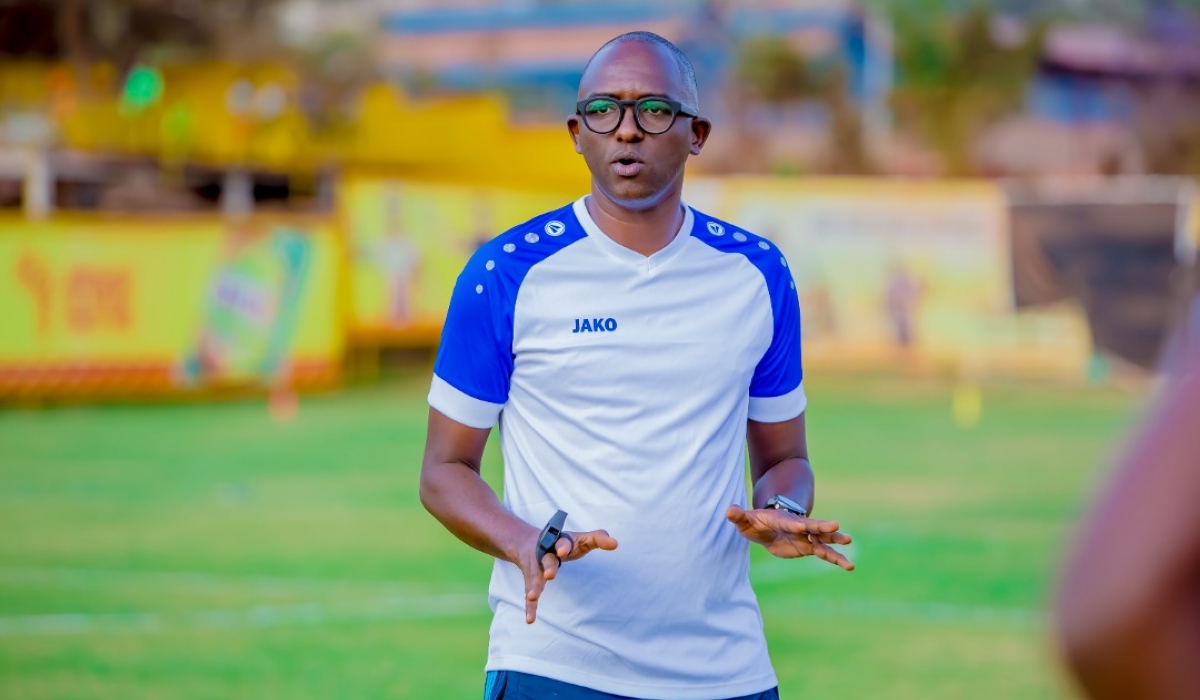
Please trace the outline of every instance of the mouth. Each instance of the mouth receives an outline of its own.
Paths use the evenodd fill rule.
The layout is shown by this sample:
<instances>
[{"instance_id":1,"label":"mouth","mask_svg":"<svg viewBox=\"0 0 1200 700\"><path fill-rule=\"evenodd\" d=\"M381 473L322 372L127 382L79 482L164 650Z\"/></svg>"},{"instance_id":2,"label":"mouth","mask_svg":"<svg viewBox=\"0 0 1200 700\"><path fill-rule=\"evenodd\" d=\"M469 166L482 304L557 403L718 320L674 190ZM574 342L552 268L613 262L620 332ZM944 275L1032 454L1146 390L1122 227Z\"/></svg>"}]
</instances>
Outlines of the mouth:
<instances>
[{"instance_id":1,"label":"mouth","mask_svg":"<svg viewBox=\"0 0 1200 700\"><path fill-rule=\"evenodd\" d=\"M637 175L641 170L644 164L640 157L634 153L627 152L618 154L612 161L613 167L617 174L623 177L632 177Z\"/></svg>"}]
</instances>

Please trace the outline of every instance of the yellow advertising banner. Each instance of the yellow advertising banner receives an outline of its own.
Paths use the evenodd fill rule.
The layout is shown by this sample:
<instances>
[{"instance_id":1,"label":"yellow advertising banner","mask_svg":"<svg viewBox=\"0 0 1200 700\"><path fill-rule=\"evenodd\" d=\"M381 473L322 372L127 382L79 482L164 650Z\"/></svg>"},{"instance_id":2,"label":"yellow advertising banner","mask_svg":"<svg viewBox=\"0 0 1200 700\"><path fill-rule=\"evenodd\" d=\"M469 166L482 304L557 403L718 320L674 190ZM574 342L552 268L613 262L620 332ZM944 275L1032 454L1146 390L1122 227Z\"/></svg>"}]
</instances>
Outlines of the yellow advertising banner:
<instances>
[{"instance_id":1,"label":"yellow advertising banner","mask_svg":"<svg viewBox=\"0 0 1200 700\"><path fill-rule=\"evenodd\" d=\"M73 218L34 223L18 219L0 220L0 396L153 393L236 385L306 385L331 382L339 371L343 340L338 305L339 246L331 224L255 218L230 223L214 218L171 220Z\"/></svg>"},{"instance_id":2,"label":"yellow advertising banner","mask_svg":"<svg viewBox=\"0 0 1200 700\"><path fill-rule=\"evenodd\" d=\"M339 208L347 243L350 285L350 331L357 340L387 344L431 344L439 335L456 277L470 256L481 245L514 225L570 202L573 193L454 183L419 182L381 177L349 176L341 186Z\"/></svg>"},{"instance_id":3,"label":"yellow advertising banner","mask_svg":"<svg viewBox=\"0 0 1200 700\"><path fill-rule=\"evenodd\" d=\"M691 181L684 192L689 203L775 241L789 258L801 300L805 351L808 361L854 365L929 362L969 375L1012 371L1083 375L1091 351L1086 322L1077 308L1016 314L1012 300L1010 250L1006 199L1000 189L986 182L900 182L880 180L737 177Z\"/></svg>"}]
</instances>

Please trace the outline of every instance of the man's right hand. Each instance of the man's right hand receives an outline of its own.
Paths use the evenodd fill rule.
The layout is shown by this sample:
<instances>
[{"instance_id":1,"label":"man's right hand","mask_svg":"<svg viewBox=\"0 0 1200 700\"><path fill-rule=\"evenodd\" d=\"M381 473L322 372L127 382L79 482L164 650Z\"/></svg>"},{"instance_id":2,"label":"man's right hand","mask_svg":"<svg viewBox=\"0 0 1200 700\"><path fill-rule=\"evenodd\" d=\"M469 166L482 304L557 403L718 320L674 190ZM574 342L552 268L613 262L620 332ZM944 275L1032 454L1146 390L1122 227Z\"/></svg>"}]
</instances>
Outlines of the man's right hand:
<instances>
[{"instance_id":1,"label":"man's right hand","mask_svg":"<svg viewBox=\"0 0 1200 700\"><path fill-rule=\"evenodd\" d=\"M536 617L537 602L547 582L556 576L560 563L579 559L595 549L615 550L618 542L605 531L568 532L554 544L558 557L548 553L538 562L537 549L540 530L518 518L501 504L492 488L479 476L479 465L491 429L471 428L452 419L430 407L425 453L422 463L420 497L426 508L456 536L479 551L515 564L521 569L525 581L527 623L533 623Z\"/></svg>"},{"instance_id":2,"label":"man's right hand","mask_svg":"<svg viewBox=\"0 0 1200 700\"><path fill-rule=\"evenodd\" d=\"M555 553L546 553L539 562L537 556L537 538L540 533L535 530L515 561L522 571L525 580L526 596L526 623L531 624L535 621L538 601L547 582L555 578L561 563L578 560L594 550L616 550L618 543L604 530L597 530L586 532L567 532L559 538L555 545Z\"/></svg>"}]
</instances>

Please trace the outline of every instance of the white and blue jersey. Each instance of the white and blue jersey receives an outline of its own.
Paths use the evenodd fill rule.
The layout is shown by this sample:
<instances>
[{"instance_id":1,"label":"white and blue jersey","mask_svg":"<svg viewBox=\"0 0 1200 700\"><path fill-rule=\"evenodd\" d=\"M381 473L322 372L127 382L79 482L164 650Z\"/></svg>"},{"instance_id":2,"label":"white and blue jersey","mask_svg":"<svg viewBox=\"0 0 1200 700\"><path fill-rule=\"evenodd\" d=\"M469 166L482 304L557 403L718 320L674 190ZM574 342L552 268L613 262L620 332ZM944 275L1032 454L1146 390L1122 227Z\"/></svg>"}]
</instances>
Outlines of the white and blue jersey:
<instances>
[{"instance_id":1,"label":"white and blue jersey","mask_svg":"<svg viewBox=\"0 0 1200 700\"><path fill-rule=\"evenodd\" d=\"M620 695L687 700L734 697L767 690L777 684L765 645L760 612L749 582L749 544L723 516L729 504L747 505L744 453L747 419L776 423L798 417L806 407L801 368L799 303L787 261L771 242L688 208L679 235L649 258L618 244L595 226L582 199L501 234L474 254L456 282L436 363L428 403L451 419L471 427L489 428L499 421L505 472L504 503L516 516L540 528L558 508L568 512L568 530L606 529L620 544L616 551L595 553L564 566L543 593L534 625L525 624L524 578L515 564L496 560L488 598L494 612L487 669L527 672Z\"/></svg>"}]
</instances>

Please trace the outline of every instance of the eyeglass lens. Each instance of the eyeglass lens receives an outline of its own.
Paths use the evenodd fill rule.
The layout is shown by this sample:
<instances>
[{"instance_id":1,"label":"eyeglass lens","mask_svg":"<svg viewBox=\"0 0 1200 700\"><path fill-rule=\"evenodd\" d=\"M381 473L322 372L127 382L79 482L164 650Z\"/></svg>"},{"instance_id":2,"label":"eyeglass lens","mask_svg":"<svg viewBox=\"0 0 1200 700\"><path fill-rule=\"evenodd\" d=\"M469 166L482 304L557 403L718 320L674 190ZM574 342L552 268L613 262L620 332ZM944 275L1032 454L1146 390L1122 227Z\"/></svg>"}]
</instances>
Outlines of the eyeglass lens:
<instances>
[{"instance_id":1,"label":"eyeglass lens","mask_svg":"<svg viewBox=\"0 0 1200 700\"><path fill-rule=\"evenodd\" d=\"M634 106L636 120L643 131L652 134L660 134L671 128L676 116L676 112L672 105L663 100L645 99L637 102ZM607 133L615 130L623 117L624 107L614 99L598 98L588 102L582 111L585 122L590 129L599 133Z\"/></svg>"}]
</instances>

